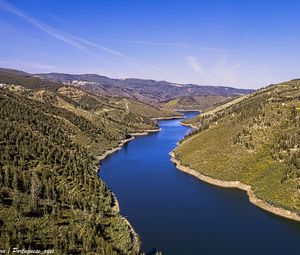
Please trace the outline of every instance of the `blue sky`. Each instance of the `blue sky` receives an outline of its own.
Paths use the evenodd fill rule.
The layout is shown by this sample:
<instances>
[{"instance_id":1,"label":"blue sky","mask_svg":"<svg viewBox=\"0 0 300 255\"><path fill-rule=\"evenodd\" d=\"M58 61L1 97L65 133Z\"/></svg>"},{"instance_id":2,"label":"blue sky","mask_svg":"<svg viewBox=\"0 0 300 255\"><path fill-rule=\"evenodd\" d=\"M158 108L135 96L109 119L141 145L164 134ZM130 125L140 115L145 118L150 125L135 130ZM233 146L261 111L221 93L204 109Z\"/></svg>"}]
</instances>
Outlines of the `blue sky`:
<instances>
[{"instance_id":1,"label":"blue sky","mask_svg":"<svg viewBox=\"0 0 300 255\"><path fill-rule=\"evenodd\" d=\"M171 82L219 85L225 85L248 88L257 88L273 83L300 77L300 1L292 0L279 1L273 0L180 0L133 0L129 1L113 0L55 0L0 0L0 66L19 69L30 72L96 73L112 77L121 78L133 77L173 81Z\"/></svg>"}]
</instances>

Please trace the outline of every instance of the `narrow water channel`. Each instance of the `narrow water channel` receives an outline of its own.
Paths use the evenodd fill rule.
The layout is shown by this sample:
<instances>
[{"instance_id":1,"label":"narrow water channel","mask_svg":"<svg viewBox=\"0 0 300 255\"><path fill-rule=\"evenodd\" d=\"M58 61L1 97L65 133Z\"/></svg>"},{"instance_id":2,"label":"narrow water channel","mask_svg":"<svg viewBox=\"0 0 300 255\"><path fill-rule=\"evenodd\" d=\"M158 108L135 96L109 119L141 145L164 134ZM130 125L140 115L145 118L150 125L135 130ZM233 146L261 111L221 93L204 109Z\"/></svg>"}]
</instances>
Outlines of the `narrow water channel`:
<instances>
[{"instance_id":1,"label":"narrow water channel","mask_svg":"<svg viewBox=\"0 0 300 255\"><path fill-rule=\"evenodd\" d=\"M299 254L300 246L300 223L284 219L264 211L249 203L246 193L238 190L218 188L205 183L189 175L179 171L170 160L169 152L175 147L177 142L188 132L188 128L180 125L180 120L164 120L160 121L161 132L138 137L126 145L119 151L113 154L101 162L101 170L98 174L116 195L120 204L121 214L127 217L141 238L144 252L154 247L168 255L211 254L249 254L253 255L260 254ZM188 118L196 115L196 112L188 112L184 114Z\"/></svg>"}]
</instances>

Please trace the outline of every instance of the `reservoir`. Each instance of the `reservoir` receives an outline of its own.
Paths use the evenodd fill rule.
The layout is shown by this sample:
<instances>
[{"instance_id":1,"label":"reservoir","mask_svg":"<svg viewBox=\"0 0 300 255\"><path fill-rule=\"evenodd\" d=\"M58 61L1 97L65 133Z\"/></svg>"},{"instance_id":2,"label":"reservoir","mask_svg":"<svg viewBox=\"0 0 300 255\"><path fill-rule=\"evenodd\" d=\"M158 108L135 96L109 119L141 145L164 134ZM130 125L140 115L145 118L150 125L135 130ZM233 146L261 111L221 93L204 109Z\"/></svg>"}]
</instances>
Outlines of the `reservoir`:
<instances>
[{"instance_id":1,"label":"reservoir","mask_svg":"<svg viewBox=\"0 0 300 255\"><path fill-rule=\"evenodd\" d=\"M188 132L189 128L180 125L180 119L174 120L163 120L159 122L162 131L144 136L137 137L121 149L105 159L101 163L99 175L116 195L120 205L121 214L127 218L141 238L143 251L147 251L153 248L162 251L164 255L201 254L207 255L212 254L247 254L251 255L262 254L298 254L300 237L300 223L285 219L267 212L250 203L246 193L240 190L219 188L205 183L191 176L176 169L175 165L171 162L169 152L175 148L177 143ZM186 119L195 116L197 112L185 112Z\"/></svg>"}]
</instances>

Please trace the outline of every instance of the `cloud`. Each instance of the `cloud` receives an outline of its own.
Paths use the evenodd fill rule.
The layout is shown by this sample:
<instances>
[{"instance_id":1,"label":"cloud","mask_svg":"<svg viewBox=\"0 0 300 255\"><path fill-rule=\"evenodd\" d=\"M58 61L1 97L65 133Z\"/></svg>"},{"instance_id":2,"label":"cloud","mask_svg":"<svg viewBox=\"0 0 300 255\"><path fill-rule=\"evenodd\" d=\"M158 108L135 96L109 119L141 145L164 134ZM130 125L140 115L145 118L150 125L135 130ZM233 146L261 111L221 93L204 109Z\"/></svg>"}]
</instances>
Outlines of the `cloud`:
<instances>
[{"instance_id":1,"label":"cloud","mask_svg":"<svg viewBox=\"0 0 300 255\"><path fill-rule=\"evenodd\" d=\"M192 68L192 69L197 75L198 76L201 83L209 83L213 80L212 79L210 76L208 71L206 70L204 70L203 66L196 57L192 56L188 56L184 58L188 66Z\"/></svg>"},{"instance_id":2,"label":"cloud","mask_svg":"<svg viewBox=\"0 0 300 255\"><path fill-rule=\"evenodd\" d=\"M0 9L11 13L29 22L39 29L55 38L64 42L76 48L86 52L87 48L75 41L70 38L62 32L51 27L28 15L27 15L19 10L13 6L3 1L0 1Z\"/></svg>"},{"instance_id":3,"label":"cloud","mask_svg":"<svg viewBox=\"0 0 300 255\"><path fill-rule=\"evenodd\" d=\"M174 47L190 49L201 51L211 52L215 52L220 53L225 51L225 49L221 48L208 47L202 46L197 46L185 43L179 42L155 42L151 41L135 40L121 40L103 39L99 39L96 41L105 42L115 43L128 44L140 45L149 46L155 46L170 47Z\"/></svg>"},{"instance_id":4,"label":"cloud","mask_svg":"<svg viewBox=\"0 0 300 255\"><path fill-rule=\"evenodd\" d=\"M144 45L151 46L161 46L174 47L178 47L187 48L192 47L189 45L184 43L172 42L153 42L149 41L131 40L118 40L104 39L100 39L96 41L107 42L119 43L128 44Z\"/></svg>"},{"instance_id":5,"label":"cloud","mask_svg":"<svg viewBox=\"0 0 300 255\"><path fill-rule=\"evenodd\" d=\"M188 56L184 58L187 64L197 75L200 83L215 84L220 84L224 85L225 84L236 85L239 80L239 70L244 64L249 61L246 59L242 59L234 63L230 63L226 54L222 54L217 57L217 59L212 66L206 65L204 69L204 64L201 64L197 58L193 56Z\"/></svg>"},{"instance_id":6,"label":"cloud","mask_svg":"<svg viewBox=\"0 0 300 255\"><path fill-rule=\"evenodd\" d=\"M99 55L94 53L91 49L91 46L101 50L105 52L118 57L131 63L136 65L141 68L145 70L149 69L149 68L153 70L164 74L168 74L167 72L155 66L151 66L141 61L134 58L130 57L123 53L102 45L71 34L65 32L54 28L42 22L41 21L26 14L20 10L9 4L4 1L0 1L0 9L13 14L25 20L33 25L42 31L55 38L83 52L93 57L97 58L101 57Z\"/></svg>"},{"instance_id":7,"label":"cloud","mask_svg":"<svg viewBox=\"0 0 300 255\"><path fill-rule=\"evenodd\" d=\"M192 68L198 75L202 76L204 72L202 67L200 63L198 62L196 58L192 56L188 56L187 58L186 56L186 61L191 68L192 66Z\"/></svg>"},{"instance_id":8,"label":"cloud","mask_svg":"<svg viewBox=\"0 0 300 255\"><path fill-rule=\"evenodd\" d=\"M49 12L46 12L46 14L54 20L60 23L64 23L65 24L74 26L72 25L74 24L72 24L69 22L68 22L64 19L60 17Z\"/></svg>"},{"instance_id":9,"label":"cloud","mask_svg":"<svg viewBox=\"0 0 300 255\"><path fill-rule=\"evenodd\" d=\"M220 81L226 84L226 83L231 84L236 84L238 80L239 74L238 72L241 67L248 62L248 59L242 59L237 62L234 63L230 63L227 56L223 55L219 60L217 63L213 72L214 76Z\"/></svg>"}]
</instances>

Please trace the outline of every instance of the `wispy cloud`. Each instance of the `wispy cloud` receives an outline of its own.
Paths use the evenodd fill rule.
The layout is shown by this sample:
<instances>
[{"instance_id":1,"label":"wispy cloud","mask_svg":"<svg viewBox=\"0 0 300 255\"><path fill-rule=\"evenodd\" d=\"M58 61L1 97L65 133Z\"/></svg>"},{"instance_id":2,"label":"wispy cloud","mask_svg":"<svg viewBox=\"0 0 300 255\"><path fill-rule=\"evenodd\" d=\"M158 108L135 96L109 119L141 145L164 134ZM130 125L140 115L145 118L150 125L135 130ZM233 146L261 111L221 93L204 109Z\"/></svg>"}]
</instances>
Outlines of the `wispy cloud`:
<instances>
[{"instance_id":1,"label":"wispy cloud","mask_svg":"<svg viewBox=\"0 0 300 255\"><path fill-rule=\"evenodd\" d=\"M46 12L46 14L54 20L55 20L60 23L66 23L64 24L75 26L69 22L68 22L64 19L58 16L53 14L54 13Z\"/></svg>"},{"instance_id":2,"label":"wispy cloud","mask_svg":"<svg viewBox=\"0 0 300 255\"><path fill-rule=\"evenodd\" d=\"M60 31L51 27L28 15L11 5L3 1L0 1L0 9L1 9L8 12L13 14L29 22L39 29L53 37L66 43L83 51L84 51L88 50L82 45L68 37L67 35Z\"/></svg>"},{"instance_id":3,"label":"wispy cloud","mask_svg":"<svg viewBox=\"0 0 300 255\"><path fill-rule=\"evenodd\" d=\"M140 45L155 46L159 46L176 47L188 48L191 46L189 45L184 43L172 42L155 42L149 41L131 40L120 40L104 39L100 39L96 41L107 42L117 43L132 44Z\"/></svg>"},{"instance_id":4,"label":"wispy cloud","mask_svg":"<svg viewBox=\"0 0 300 255\"><path fill-rule=\"evenodd\" d=\"M207 46L192 45L187 43L177 42L156 42L152 41L136 40L123 40L103 39L99 39L96 41L103 42L117 43L126 44L130 44L148 46L153 46L172 47L183 48L187 49L191 49L200 51L213 52L219 52L217 53L223 52L226 50L222 48L206 47Z\"/></svg>"},{"instance_id":5,"label":"wispy cloud","mask_svg":"<svg viewBox=\"0 0 300 255\"><path fill-rule=\"evenodd\" d=\"M186 62L187 62L189 66L191 66L194 71L199 75L201 76L205 73L204 72L202 65L198 62L196 58L192 56L188 56L187 58L186 56Z\"/></svg>"},{"instance_id":6,"label":"wispy cloud","mask_svg":"<svg viewBox=\"0 0 300 255\"><path fill-rule=\"evenodd\" d=\"M197 75L201 81L203 83L207 83L211 82L211 78L208 73L209 72L205 71L202 65L198 59L196 57L192 56L189 56L185 57L185 59L186 62L192 69Z\"/></svg>"},{"instance_id":7,"label":"wispy cloud","mask_svg":"<svg viewBox=\"0 0 300 255\"><path fill-rule=\"evenodd\" d=\"M242 59L234 63L230 63L226 54L221 54L217 59L213 66L205 66L201 63L200 63L199 59L193 56L188 56L184 58L188 66L197 74L198 78L201 83L218 84L229 84L234 85L238 82L239 74L239 69L249 61L246 59Z\"/></svg>"},{"instance_id":8,"label":"wispy cloud","mask_svg":"<svg viewBox=\"0 0 300 255\"><path fill-rule=\"evenodd\" d=\"M4 1L0 1L0 9L15 15L25 20L33 25L37 28L51 36L93 57L100 58L100 56L94 52L91 48L92 47L99 49L105 52L118 57L131 63L136 65L141 68L146 69L151 69L157 72L167 74L167 72L158 67L149 65L141 61L131 57L123 53L102 45L74 35L65 32L52 27L35 18L30 16L22 11Z\"/></svg>"},{"instance_id":9,"label":"wispy cloud","mask_svg":"<svg viewBox=\"0 0 300 255\"><path fill-rule=\"evenodd\" d=\"M227 56L225 55L223 55L217 63L214 70L213 75L223 82L223 83L234 84L238 81L238 77L239 75L238 71L242 66L248 62L248 59L242 59L234 63L230 63Z\"/></svg>"},{"instance_id":10,"label":"wispy cloud","mask_svg":"<svg viewBox=\"0 0 300 255\"><path fill-rule=\"evenodd\" d=\"M140 67L144 68L145 69L150 68L155 71L165 74L169 74L169 73L162 69L155 66L151 66L141 61L134 58L128 56L120 52L113 49L99 44L82 38L76 36L70 35L70 36L76 40L81 42L85 44L99 49L104 51L121 58L135 64Z\"/></svg>"}]
</instances>

